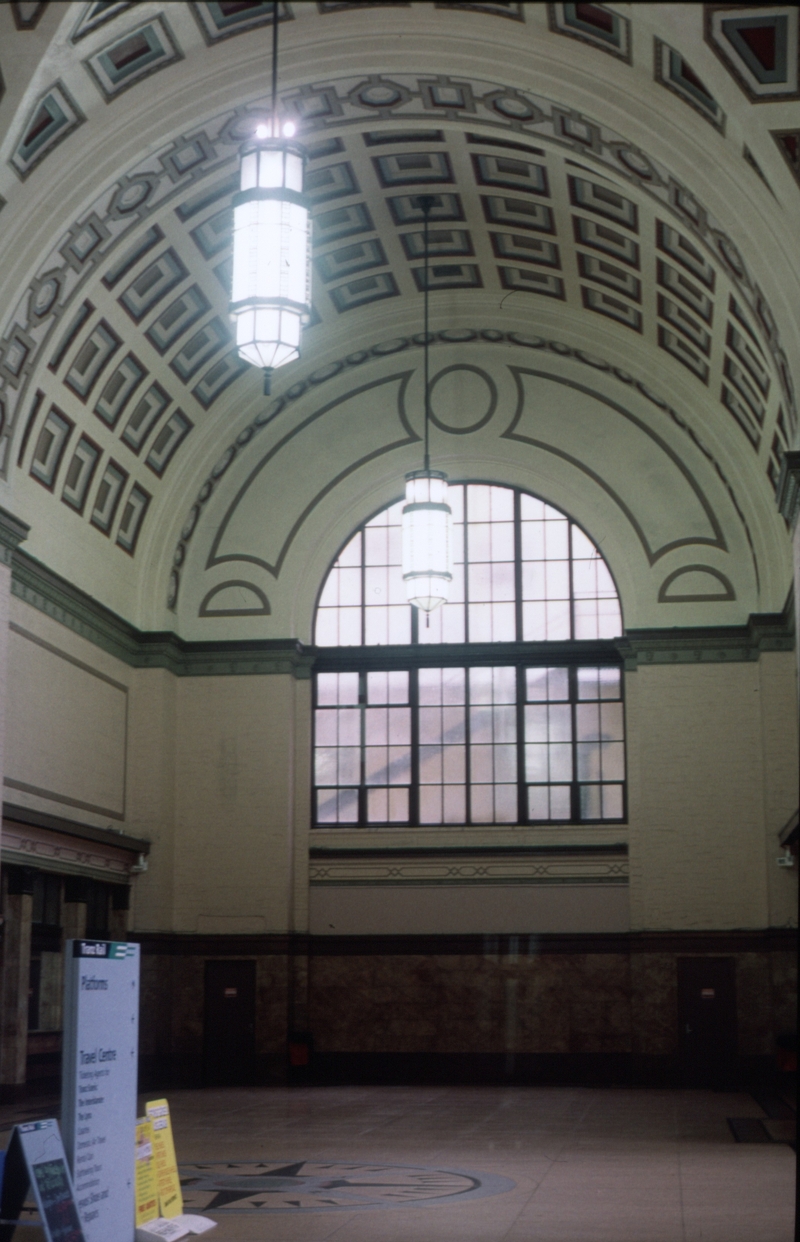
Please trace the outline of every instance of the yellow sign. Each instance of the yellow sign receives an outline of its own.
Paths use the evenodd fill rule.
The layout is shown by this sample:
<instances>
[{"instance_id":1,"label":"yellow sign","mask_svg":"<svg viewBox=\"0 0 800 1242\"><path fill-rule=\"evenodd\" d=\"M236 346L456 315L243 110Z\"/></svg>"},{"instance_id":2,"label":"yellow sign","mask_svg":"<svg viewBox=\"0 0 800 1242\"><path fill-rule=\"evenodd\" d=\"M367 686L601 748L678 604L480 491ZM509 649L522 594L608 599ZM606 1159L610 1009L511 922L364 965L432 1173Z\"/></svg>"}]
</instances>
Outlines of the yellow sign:
<instances>
[{"instance_id":1,"label":"yellow sign","mask_svg":"<svg viewBox=\"0 0 800 1242\"><path fill-rule=\"evenodd\" d=\"M135 1198L136 1203L135 1222L137 1227L158 1218L158 1189L153 1144L153 1134L151 1122L146 1118L139 1118L136 1124Z\"/></svg>"},{"instance_id":2,"label":"yellow sign","mask_svg":"<svg viewBox=\"0 0 800 1242\"><path fill-rule=\"evenodd\" d=\"M182 1214L183 1203L176 1161L168 1103L163 1099L146 1103L146 1113L152 1128L156 1176L160 1211L160 1215L165 1218L173 1218Z\"/></svg>"}]
</instances>

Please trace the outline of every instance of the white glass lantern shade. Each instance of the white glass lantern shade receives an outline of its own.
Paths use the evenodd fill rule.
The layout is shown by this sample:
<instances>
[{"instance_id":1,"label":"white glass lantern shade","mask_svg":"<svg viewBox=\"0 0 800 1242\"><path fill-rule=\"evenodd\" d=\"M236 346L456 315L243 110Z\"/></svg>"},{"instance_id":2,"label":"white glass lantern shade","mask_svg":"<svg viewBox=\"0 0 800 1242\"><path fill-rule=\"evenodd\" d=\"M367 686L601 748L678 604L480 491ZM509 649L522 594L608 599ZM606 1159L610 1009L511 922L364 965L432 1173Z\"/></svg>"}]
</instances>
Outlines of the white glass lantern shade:
<instances>
[{"instance_id":1,"label":"white glass lantern shade","mask_svg":"<svg viewBox=\"0 0 800 1242\"><path fill-rule=\"evenodd\" d=\"M296 143L281 139L265 139L246 144L242 151L240 192L234 196L233 265L231 315L235 321L238 353L245 360L268 371L298 358L301 327L310 311L309 214L303 195L304 149Z\"/></svg>"},{"instance_id":2,"label":"white glass lantern shade","mask_svg":"<svg viewBox=\"0 0 800 1242\"><path fill-rule=\"evenodd\" d=\"M429 613L448 600L452 575L451 509L448 502L447 475L442 471L424 470L410 472L406 477L406 495L402 515L402 568L408 602Z\"/></svg>"}]
</instances>

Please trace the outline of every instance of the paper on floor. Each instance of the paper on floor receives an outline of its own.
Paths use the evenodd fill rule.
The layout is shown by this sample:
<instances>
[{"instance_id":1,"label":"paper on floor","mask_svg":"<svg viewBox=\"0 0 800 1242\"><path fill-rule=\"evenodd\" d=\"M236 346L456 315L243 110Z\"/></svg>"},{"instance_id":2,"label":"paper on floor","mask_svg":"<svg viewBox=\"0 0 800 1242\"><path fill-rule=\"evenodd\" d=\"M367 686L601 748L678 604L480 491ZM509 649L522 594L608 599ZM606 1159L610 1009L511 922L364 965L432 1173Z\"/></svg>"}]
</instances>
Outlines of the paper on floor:
<instances>
[{"instance_id":1,"label":"paper on floor","mask_svg":"<svg viewBox=\"0 0 800 1242\"><path fill-rule=\"evenodd\" d=\"M184 1214L170 1219L160 1218L137 1228L135 1232L135 1242L175 1242L188 1236L203 1234L216 1226L216 1222L206 1217L188 1214Z\"/></svg>"}]
</instances>

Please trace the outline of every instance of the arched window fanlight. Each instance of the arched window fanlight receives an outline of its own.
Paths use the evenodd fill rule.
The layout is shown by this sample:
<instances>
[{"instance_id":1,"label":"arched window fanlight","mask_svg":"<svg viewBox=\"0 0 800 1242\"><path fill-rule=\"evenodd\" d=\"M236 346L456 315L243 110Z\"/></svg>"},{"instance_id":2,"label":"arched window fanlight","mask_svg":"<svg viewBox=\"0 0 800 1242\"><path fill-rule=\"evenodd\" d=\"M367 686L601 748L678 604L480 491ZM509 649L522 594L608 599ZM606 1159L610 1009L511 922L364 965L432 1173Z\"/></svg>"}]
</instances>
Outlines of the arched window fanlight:
<instances>
[{"instance_id":1,"label":"arched window fanlight","mask_svg":"<svg viewBox=\"0 0 800 1242\"><path fill-rule=\"evenodd\" d=\"M528 642L612 639L622 633L621 605L610 571L595 545L577 524L551 505L519 489L480 483L450 484L448 499L452 514L452 580L448 601L430 615L430 626L420 623L417 609L408 604L403 576L402 522L404 502L397 502L368 521L349 539L327 575L316 613L315 642L318 646L404 645L413 643Z\"/></svg>"}]
</instances>

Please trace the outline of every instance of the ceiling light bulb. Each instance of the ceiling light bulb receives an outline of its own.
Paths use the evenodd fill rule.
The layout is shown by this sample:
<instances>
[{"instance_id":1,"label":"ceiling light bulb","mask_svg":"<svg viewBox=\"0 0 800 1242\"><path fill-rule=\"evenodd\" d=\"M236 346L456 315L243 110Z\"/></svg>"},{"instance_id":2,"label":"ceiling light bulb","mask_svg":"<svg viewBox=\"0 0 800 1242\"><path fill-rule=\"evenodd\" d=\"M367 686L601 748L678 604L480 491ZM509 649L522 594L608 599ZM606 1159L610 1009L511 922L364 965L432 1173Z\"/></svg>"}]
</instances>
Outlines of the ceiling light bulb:
<instances>
[{"instance_id":1,"label":"ceiling light bulb","mask_svg":"<svg viewBox=\"0 0 800 1242\"><path fill-rule=\"evenodd\" d=\"M284 124L282 133L285 137L290 138L294 136L296 132L296 127L293 122L289 121Z\"/></svg>"},{"instance_id":2,"label":"ceiling light bulb","mask_svg":"<svg viewBox=\"0 0 800 1242\"><path fill-rule=\"evenodd\" d=\"M267 126L263 124L259 124L255 131L255 135L257 139L264 139L268 137L268 130Z\"/></svg>"}]
</instances>

